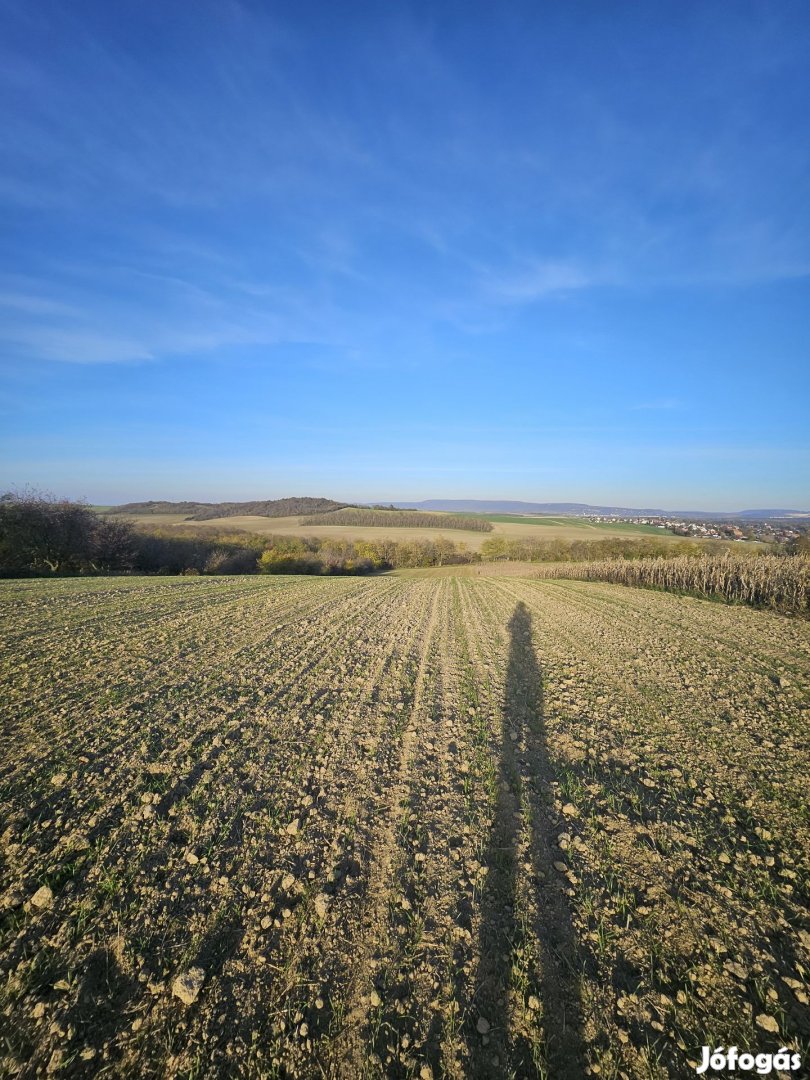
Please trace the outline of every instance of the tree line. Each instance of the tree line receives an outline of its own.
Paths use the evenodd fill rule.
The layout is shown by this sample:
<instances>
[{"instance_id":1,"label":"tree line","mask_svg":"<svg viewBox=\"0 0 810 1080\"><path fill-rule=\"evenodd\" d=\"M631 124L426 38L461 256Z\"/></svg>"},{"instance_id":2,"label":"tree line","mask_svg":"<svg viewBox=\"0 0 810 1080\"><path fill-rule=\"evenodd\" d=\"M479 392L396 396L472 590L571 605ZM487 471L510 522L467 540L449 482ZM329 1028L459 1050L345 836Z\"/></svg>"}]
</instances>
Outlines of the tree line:
<instances>
[{"instance_id":1,"label":"tree line","mask_svg":"<svg viewBox=\"0 0 810 1080\"><path fill-rule=\"evenodd\" d=\"M337 525L346 526L458 529L468 531L491 532L493 527L490 522L482 518L462 515L430 513L415 511L398 510L394 513L359 508L353 509L335 510L328 513L312 514L302 519L301 525L306 526Z\"/></svg>"},{"instance_id":2,"label":"tree line","mask_svg":"<svg viewBox=\"0 0 810 1080\"><path fill-rule=\"evenodd\" d=\"M542 562L580 561L615 558L626 559L670 558L678 555L696 556L708 551L718 551L718 541L663 540L653 536L626 537L609 537L597 540L572 540L554 539L546 540L535 537L516 537L497 535L482 541L481 554L485 560L503 559L511 561Z\"/></svg>"}]
</instances>

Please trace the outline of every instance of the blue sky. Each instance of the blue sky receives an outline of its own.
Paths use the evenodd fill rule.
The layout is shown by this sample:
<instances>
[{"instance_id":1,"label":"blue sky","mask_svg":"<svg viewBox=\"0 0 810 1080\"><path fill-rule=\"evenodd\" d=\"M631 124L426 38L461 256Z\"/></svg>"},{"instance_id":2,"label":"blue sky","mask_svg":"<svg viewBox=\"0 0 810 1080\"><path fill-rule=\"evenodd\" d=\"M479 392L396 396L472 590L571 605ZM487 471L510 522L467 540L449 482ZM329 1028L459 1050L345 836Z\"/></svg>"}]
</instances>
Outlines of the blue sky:
<instances>
[{"instance_id":1,"label":"blue sky","mask_svg":"<svg viewBox=\"0 0 810 1080\"><path fill-rule=\"evenodd\" d=\"M0 486L32 485L101 503L143 498L252 498L307 494L360 500L478 497L572 500L688 508L810 507L810 234L810 68L810 7L805 3L271 3L201 0L172 3L0 0L0 113L3 133L0 183Z\"/></svg>"}]
</instances>

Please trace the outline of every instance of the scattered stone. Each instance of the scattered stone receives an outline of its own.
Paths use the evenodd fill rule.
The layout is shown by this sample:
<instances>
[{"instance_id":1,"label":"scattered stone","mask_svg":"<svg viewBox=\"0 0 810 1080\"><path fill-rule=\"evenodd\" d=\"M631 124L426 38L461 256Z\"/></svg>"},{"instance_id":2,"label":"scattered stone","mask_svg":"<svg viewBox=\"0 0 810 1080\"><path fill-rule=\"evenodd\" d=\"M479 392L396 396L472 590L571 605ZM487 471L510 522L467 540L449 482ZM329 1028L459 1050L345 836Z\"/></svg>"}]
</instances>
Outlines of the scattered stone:
<instances>
[{"instance_id":1,"label":"scattered stone","mask_svg":"<svg viewBox=\"0 0 810 1080\"><path fill-rule=\"evenodd\" d=\"M193 852L189 851L185 856L186 862L191 865L195 865L199 863L199 859L197 855Z\"/></svg>"},{"instance_id":2,"label":"scattered stone","mask_svg":"<svg viewBox=\"0 0 810 1080\"><path fill-rule=\"evenodd\" d=\"M370 1005L375 1008L380 1006L382 1002L380 997L376 990L372 990L369 999Z\"/></svg>"},{"instance_id":3,"label":"scattered stone","mask_svg":"<svg viewBox=\"0 0 810 1080\"><path fill-rule=\"evenodd\" d=\"M300 829L300 819L297 818L292 821L286 826L286 833L290 835L297 835Z\"/></svg>"},{"instance_id":4,"label":"scattered stone","mask_svg":"<svg viewBox=\"0 0 810 1080\"><path fill-rule=\"evenodd\" d=\"M540 1011L541 1005L539 1000L536 995L530 995L528 999L527 1006L529 1010L535 1012Z\"/></svg>"},{"instance_id":5,"label":"scattered stone","mask_svg":"<svg viewBox=\"0 0 810 1080\"><path fill-rule=\"evenodd\" d=\"M61 1070L65 1052L59 1049L55 1049L52 1053L47 1066L47 1070L48 1074L57 1072Z\"/></svg>"},{"instance_id":6,"label":"scattered stone","mask_svg":"<svg viewBox=\"0 0 810 1080\"><path fill-rule=\"evenodd\" d=\"M205 979L205 971L201 968L195 967L176 977L172 985L172 993L185 1004L190 1005L197 999Z\"/></svg>"},{"instance_id":7,"label":"scattered stone","mask_svg":"<svg viewBox=\"0 0 810 1080\"><path fill-rule=\"evenodd\" d=\"M775 1018L767 1014L762 1013L757 1015L755 1021L756 1025L766 1031L773 1033L779 1033L779 1024Z\"/></svg>"},{"instance_id":8,"label":"scattered stone","mask_svg":"<svg viewBox=\"0 0 810 1080\"><path fill-rule=\"evenodd\" d=\"M577 817L579 813L578 809L571 803L566 803L562 808L562 812L564 816L571 817Z\"/></svg>"},{"instance_id":9,"label":"scattered stone","mask_svg":"<svg viewBox=\"0 0 810 1080\"><path fill-rule=\"evenodd\" d=\"M55 774L51 777L51 784L55 787L60 787L64 785L67 779L67 773L63 772Z\"/></svg>"},{"instance_id":10,"label":"scattered stone","mask_svg":"<svg viewBox=\"0 0 810 1080\"><path fill-rule=\"evenodd\" d=\"M748 974L745 968L735 961L726 961L724 965L724 969L741 981L745 981Z\"/></svg>"},{"instance_id":11,"label":"scattered stone","mask_svg":"<svg viewBox=\"0 0 810 1080\"><path fill-rule=\"evenodd\" d=\"M283 878L281 883L282 887L285 891L291 890L295 884L295 878L293 874L287 873ZM290 829L288 826L288 832Z\"/></svg>"},{"instance_id":12,"label":"scattered stone","mask_svg":"<svg viewBox=\"0 0 810 1080\"><path fill-rule=\"evenodd\" d=\"M489 1021L483 1017L479 1017L476 1026L478 1033L482 1035L487 1035L491 1028Z\"/></svg>"},{"instance_id":13,"label":"scattered stone","mask_svg":"<svg viewBox=\"0 0 810 1080\"><path fill-rule=\"evenodd\" d=\"M47 909L53 904L53 893L49 886L43 885L35 892L31 898L31 905L38 909Z\"/></svg>"},{"instance_id":14,"label":"scattered stone","mask_svg":"<svg viewBox=\"0 0 810 1080\"><path fill-rule=\"evenodd\" d=\"M328 895L324 893L319 893L314 900L314 908L316 913L319 918L325 918L327 913L330 899Z\"/></svg>"}]
</instances>

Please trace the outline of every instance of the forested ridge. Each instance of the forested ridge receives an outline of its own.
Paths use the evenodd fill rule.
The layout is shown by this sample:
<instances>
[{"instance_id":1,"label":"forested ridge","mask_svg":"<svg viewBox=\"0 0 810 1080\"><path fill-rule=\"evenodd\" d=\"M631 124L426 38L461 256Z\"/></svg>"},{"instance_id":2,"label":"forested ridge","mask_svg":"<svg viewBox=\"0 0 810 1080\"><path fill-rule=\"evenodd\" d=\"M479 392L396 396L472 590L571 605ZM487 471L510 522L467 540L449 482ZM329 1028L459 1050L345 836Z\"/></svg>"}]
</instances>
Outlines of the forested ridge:
<instances>
[{"instance_id":1,"label":"forested ridge","mask_svg":"<svg viewBox=\"0 0 810 1080\"><path fill-rule=\"evenodd\" d=\"M349 504L328 499L307 497L290 497L273 500L261 500L242 502L203 503L190 501L178 502L152 500L128 503L112 507L107 513L145 515L181 514L198 521L223 517L246 516L280 517L326 513L344 508Z\"/></svg>"}]
</instances>

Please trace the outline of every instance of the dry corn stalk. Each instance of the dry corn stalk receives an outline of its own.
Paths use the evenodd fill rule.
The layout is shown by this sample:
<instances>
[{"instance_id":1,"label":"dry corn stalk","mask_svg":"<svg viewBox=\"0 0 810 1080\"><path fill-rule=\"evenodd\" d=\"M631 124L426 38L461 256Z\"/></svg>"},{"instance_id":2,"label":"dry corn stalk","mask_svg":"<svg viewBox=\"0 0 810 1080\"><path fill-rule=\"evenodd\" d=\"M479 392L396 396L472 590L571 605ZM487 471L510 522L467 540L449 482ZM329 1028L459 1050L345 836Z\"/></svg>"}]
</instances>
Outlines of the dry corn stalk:
<instances>
[{"instance_id":1,"label":"dry corn stalk","mask_svg":"<svg viewBox=\"0 0 810 1080\"><path fill-rule=\"evenodd\" d=\"M767 608L787 613L807 615L810 611L810 560L801 556L755 555L724 554L720 556L679 557L629 560L615 559L577 563L566 563L543 566L538 572L538 577L590 580L684 592Z\"/></svg>"}]
</instances>

